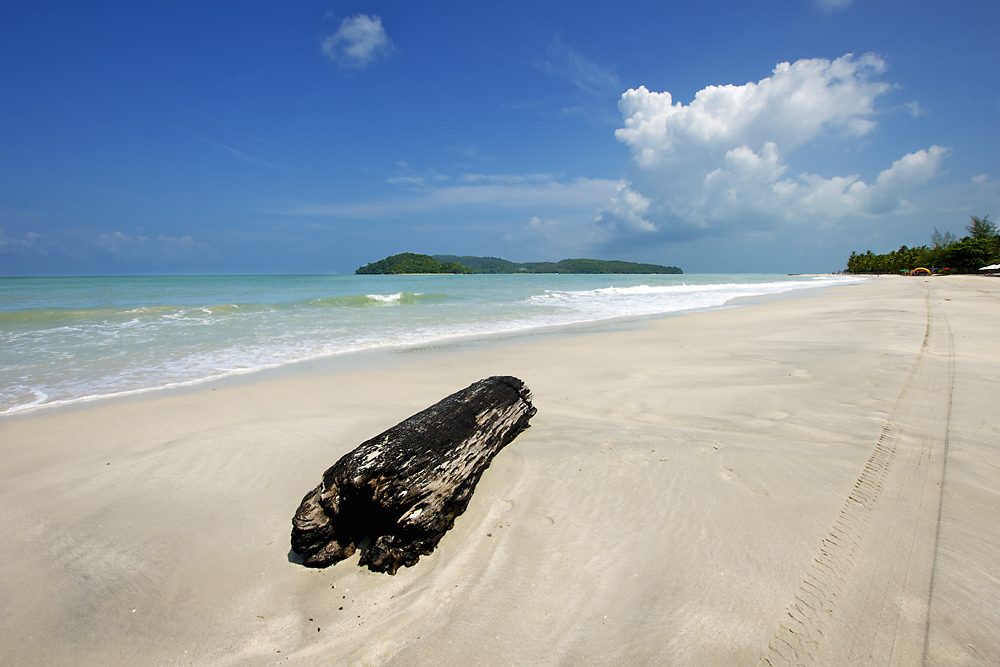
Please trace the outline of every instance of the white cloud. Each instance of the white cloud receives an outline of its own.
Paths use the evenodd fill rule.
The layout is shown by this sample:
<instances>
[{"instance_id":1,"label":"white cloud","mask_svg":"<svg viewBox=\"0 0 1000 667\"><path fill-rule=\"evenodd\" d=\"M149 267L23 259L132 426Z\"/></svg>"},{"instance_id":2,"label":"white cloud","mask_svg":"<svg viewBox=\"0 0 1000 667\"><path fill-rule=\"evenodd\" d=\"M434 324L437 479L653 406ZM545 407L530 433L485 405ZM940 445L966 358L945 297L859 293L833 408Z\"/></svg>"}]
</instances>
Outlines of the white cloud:
<instances>
[{"instance_id":1,"label":"white cloud","mask_svg":"<svg viewBox=\"0 0 1000 667\"><path fill-rule=\"evenodd\" d=\"M121 254L129 250L142 246L148 242L149 238L141 235L135 236L127 235L119 231L112 234L101 234L96 243L98 247L112 254Z\"/></svg>"},{"instance_id":2,"label":"white cloud","mask_svg":"<svg viewBox=\"0 0 1000 667\"><path fill-rule=\"evenodd\" d=\"M938 172L945 156L950 152L947 148L935 145L928 149L910 153L893 162L891 168L882 171L872 186L861 188L864 184L860 181L851 186L856 187L860 205L865 213L872 215L891 213L901 209L905 203L904 196L910 189L925 183Z\"/></svg>"},{"instance_id":3,"label":"white cloud","mask_svg":"<svg viewBox=\"0 0 1000 667\"><path fill-rule=\"evenodd\" d=\"M553 257L560 254L564 256L570 253L587 253L622 234L649 233L657 230L644 216L651 204L650 200L631 189L628 181L622 180L617 182L603 182L590 193L596 195L601 195L601 199L590 198L586 201L579 201L579 206L567 208L566 213L557 219L532 216L527 224L514 233L506 234L503 239L522 255ZM598 207L598 216L593 216L594 209Z\"/></svg>"},{"instance_id":4,"label":"white cloud","mask_svg":"<svg viewBox=\"0 0 1000 667\"><path fill-rule=\"evenodd\" d=\"M590 249L607 241L612 236L608 229L599 225L592 219L561 220L549 219L544 220L533 215L525 225L515 233L505 235L503 239L522 255L551 258L562 253L585 253Z\"/></svg>"},{"instance_id":5,"label":"white cloud","mask_svg":"<svg viewBox=\"0 0 1000 667\"><path fill-rule=\"evenodd\" d=\"M98 248L112 255L136 259L146 257L152 254L162 254L177 255L208 249L206 245L197 241L189 235L178 237L160 235L155 238L151 238L144 235L130 235L117 231L111 234L100 234L95 243Z\"/></svg>"},{"instance_id":6,"label":"white cloud","mask_svg":"<svg viewBox=\"0 0 1000 667\"><path fill-rule=\"evenodd\" d=\"M910 113L912 117L916 118L926 114L926 112L922 109L917 101L912 101L905 104L905 106Z\"/></svg>"},{"instance_id":7,"label":"white cloud","mask_svg":"<svg viewBox=\"0 0 1000 667\"><path fill-rule=\"evenodd\" d=\"M33 232L29 232L19 237L13 238L6 235L3 228L0 228L0 253L10 253L22 251L40 250L44 253L45 247L40 241L43 235Z\"/></svg>"},{"instance_id":8,"label":"white cloud","mask_svg":"<svg viewBox=\"0 0 1000 667\"><path fill-rule=\"evenodd\" d=\"M321 52L342 67L358 69L363 68L375 61L392 53L393 45L382 25L380 17L359 14L344 19L335 33L325 38L321 44Z\"/></svg>"},{"instance_id":9,"label":"white cloud","mask_svg":"<svg viewBox=\"0 0 1000 667\"><path fill-rule=\"evenodd\" d=\"M623 228L630 231L643 232L651 232L656 231L656 227L643 217L648 213L651 203L650 199L632 190L628 181L622 179L617 186L615 194L608 205L599 212L596 221L614 231Z\"/></svg>"},{"instance_id":10,"label":"white cloud","mask_svg":"<svg viewBox=\"0 0 1000 667\"><path fill-rule=\"evenodd\" d=\"M167 248L178 250L189 250L197 248L202 248L207 247L202 244L194 240L189 234L181 237L170 237L161 235L157 237L157 243Z\"/></svg>"},{"instance_id":11,"label":"white cloud","mask_svg":"<svg viewBox=\"0 0 1000 667\"><path fill-rule=\"evenodd\" d=\"M278 169L286 169L284 166L248 155L232 147L201 136L189 131L190 135L210 146L234 158L253 164L266 167Z\"/></svg>"},{"instance_id":12,"label":"white cloud","mask_svg":"<svg viewBox=\"0 0 1000 667\"><path fill-rule=\"evenodd\" d=\"M538 69L546 73L565 79L581 90L596 95L620 90L619 77L612 69L603 67L587 59L556 36L549 44L547 50L547 58L536 64Z\"/></svg>"},{"instance_id":13,"label":"white cloud","mask_svg":"<svg viewBox=\"0 0 1000 667\"><path fill-rule=\"evenodd\" d=\"M423 187L425 183L425 178L418 176L402 176L398 177L389 178L387 182L396 185L407 185L419 187Z\"/></svg>"},{"instance_id":14,"label":"white cloud","mask_svg":"<svg viewBox=\"0 0 1000 667\"><path fill-rule=\"evenodd\" d=\"M553 175L544 173L521 175L497 174L480 174L468 173L462 175L459 180L465 183L496 183L508 185L545 182L553 180Z\"/></svg>"},{"instance_id":15,"label":"white cloud","mask_svg":"<svg viewBox=\"0 0 1000 667\"><path fill-rule=\"evenodd\" d=\"M462 157L470 160L474 160L486 162L490 162L495 159L493 156L482 153L480 149L474 144L464 144L466 145L451 146L446 149Z\"/></svg>"},{"instance_id":16,"label":"white cloud","mask_svg":"<svg viewBox=\"0 0 1000 667\"><path fill-rule=\"evenodd\" d=\"M854 0L815 0L819 8L827 13L831 13L838 10L845 9L852 4Z\"/></svg>"},{"instance_id":17,"label":"white cloud","mask_svg":"<svg viewBox=\"0 0 1000 667\"><path fill-rule=\"evenodd\" d=\"M809 59L777 64L771 77L741 85L709 86L698 92L690 105L674 104L669 92L651 92L643 86L623 93L618 106L626 126L616 131L617 140L627 144L639 165L652 166L693 150L726 149L744 144L759 145L766 141L773 141L784 151L806 143L828 128L850 136L865 135L874 129L874 101L892 87L888 84L870 79L885 70L885 61L870 53L857 59L849 54L835 60Z\"/></svg>"},{"instance_id":18,"label":"white cloud","mask_svg":"<svg viewBox=\"0 0 1000 667\"><path fill-rule=\"evenodd\" d=\"M938 173L949 150L939 145L907 154L882 171L870 185L857 174L842 176L821 175L810 168L791 178L788 157L798 149L822 137L869 140L876 125L875 101L894 87L875 78L885 70L885 63L874 54L856 58L849 54L835 60L814 59L778 64L769 78L739 86L709 86L698 92L691 104L675 103L669 93L650 92L644 87L627 91L618 103L625 123L615 134L632 152L631 184L624 181L598 218L619 234L640 239L652 231L674 239L713 234L756 233L791 223L825 224L835 219L876 217L907 210L907 195Z\"/></svg>"},{"instance_id":19,"label":"white cloud","mask_svg":"<svg viewBox=\"0 0 1000 667\"><path fill-rule=\"evenodd\" d=\"M727 152L726 165L706 175L702 196L696 207L706 219L715 221L737 218L775 219L796 222L848 217L871 217L901 210L907 204L904 197L910 189L926 183L939 169L948 149L938 146L908 154L880 173L872 186L860 180L858 175L827 178L814 174L804 173L793 179L779 180L786 170L774 144L769 142L759 155L744 146Z\"/></svg>"},{"instance_id":20,"label":"white cloud","mask_svg":"<svg viewBox=\"0 0 1000 667\"><path fill-rule=\"evenodd\" d=\"M522 230L521 237L542 237L548 240L561 240L566 237L569 226L562 222L552 219L543 221L538 216L533 216ZM507 235L506 240L510 241L517 237L511 235Z\"/></svg>"},{"instance_id":21,"label":"white cloud","mask_svg":"<svg viewBox=\"0 0 1000 667\"><path fill-rule=\"evenodd\" d=\"M540 207L568 210L581 209L592 211L609 201L615 195L618 180L580 178L561 180L550 174L507 175L465 174L457 182L423 187L417 194L408 197L350 204L297 204L279 212L286 215L366 218L463 207L485 207L510 209ZM412 186L416 184L412 179L400 183Z\"/></svg>"},{"instance_id":22,"label":"white cloud","mask_svg":"<svg viewBox=\"0 0 1000 667\"><path fill-rule=\"evenodd\" d=\"M980 174L971 178L972 182L976 184L982 184L988 181L988 174Z\"/></svg>"}]
</instances>

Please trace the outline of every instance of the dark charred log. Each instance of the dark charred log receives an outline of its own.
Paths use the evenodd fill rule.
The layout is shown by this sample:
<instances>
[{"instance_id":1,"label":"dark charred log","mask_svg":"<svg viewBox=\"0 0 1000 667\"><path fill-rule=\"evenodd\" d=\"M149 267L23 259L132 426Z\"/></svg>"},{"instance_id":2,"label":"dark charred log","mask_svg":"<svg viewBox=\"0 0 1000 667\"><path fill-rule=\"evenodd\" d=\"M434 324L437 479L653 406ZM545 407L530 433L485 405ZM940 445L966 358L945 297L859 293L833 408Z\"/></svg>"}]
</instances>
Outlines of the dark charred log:
<instances>
[{"instance_id":1,"label":"dark charred log","mask_svg":"<svg viewBox=\"0 0 1000 667\"><path fill-rule=\"evenodd\" d=\"M374 571L394 574L400 566L413 566L421 555L429 555L468 505L476 485L495 455L525 429L536 410L531 403L531 394L520 379L507 376L495 376L479 381L363 443L324 472L322 483L304 497L292 521L291 543L293 551L304 557L304 566L322 568L341 561L361 549L360 564Z\"/></svg>"}]
</instances>

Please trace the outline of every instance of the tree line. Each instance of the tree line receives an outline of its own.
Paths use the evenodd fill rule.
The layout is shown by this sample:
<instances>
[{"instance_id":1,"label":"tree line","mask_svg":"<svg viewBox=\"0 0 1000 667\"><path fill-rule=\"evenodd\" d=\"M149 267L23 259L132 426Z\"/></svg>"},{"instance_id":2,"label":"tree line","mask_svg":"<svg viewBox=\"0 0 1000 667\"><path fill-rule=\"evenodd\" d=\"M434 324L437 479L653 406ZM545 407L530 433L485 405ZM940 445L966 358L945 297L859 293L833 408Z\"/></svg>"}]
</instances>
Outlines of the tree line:
<instances>
[{"instance_id":1,"label":"tree line","mask_svg":"<svg viewBox=\"0 0 1000 667\"><path fill-rule=\"evenodd\" d=\"M989 221L987 216L982 217L970 216L971 223L965 227L968 235L958 239L950 231L942 234L936 228L931 236L931 244L911 248L904 245L897 250L884 254L874 254L869 250L863 254L852 252L847 264L847 272L856 274L909 272L917 268L926 268L936 272L963 273L976 273L981 267L1000 262L1000 235L995 224Z\"/></svg>"}]
</instances>

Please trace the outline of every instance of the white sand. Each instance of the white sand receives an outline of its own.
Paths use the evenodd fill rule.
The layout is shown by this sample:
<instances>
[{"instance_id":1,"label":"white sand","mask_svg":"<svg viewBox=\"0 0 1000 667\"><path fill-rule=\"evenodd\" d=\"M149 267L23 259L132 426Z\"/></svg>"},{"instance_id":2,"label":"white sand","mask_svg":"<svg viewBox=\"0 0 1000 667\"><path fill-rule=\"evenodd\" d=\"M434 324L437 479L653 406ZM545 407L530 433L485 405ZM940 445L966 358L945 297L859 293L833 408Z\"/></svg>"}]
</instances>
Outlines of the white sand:
<instances>
[{"instance_id":1,"label":"white sand","mask_svg":"<svg viewBox=\"0 0 1000 667\"><path fill-rule=\"evenodd\" d=\"M933 278L884 278L819 294L654 321L612 331L519 339L382 355L344 370L302 370L242 384L206 385L190 392L93 403L79 410L44 410L0 421L0 665L646 664L650 665L853 664L1000 664L1000 442L996 404L1000 395L1000 280L973 277ZM360 569L353 558L324 571L309 570L288 561L290 517L327 467L359 443L477 379L496 374L517 375L533 390L538 413L529 429L496 457L466 511L433 554L392 577Z\"/></svg>"}]
</instances>

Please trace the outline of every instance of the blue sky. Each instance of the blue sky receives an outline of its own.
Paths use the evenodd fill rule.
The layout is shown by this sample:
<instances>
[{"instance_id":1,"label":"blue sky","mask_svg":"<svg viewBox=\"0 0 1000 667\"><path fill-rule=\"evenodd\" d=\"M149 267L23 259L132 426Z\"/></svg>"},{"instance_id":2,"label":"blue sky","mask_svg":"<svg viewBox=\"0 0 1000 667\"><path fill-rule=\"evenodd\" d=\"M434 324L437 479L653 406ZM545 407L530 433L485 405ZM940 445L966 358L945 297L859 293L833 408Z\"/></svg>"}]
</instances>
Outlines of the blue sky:
<instances>
[{"instance_id":1,"label":"blue sky","mask_svg":"<svg viewBox=\"0 0 1000 667\"><path fill-rule=\"evenodd\" d=\"M187 273L342 273L397 252L491 255L521 261L590 257L672 264L691 272L805 272L843 269L850 251L925 244L934 228L963 235L969 215L1000 217L1000 97L1000 3L991 1L801 0L768 3L366 2L13 2L0 11L0 275Z\"/></svg>"}]
</instances>

